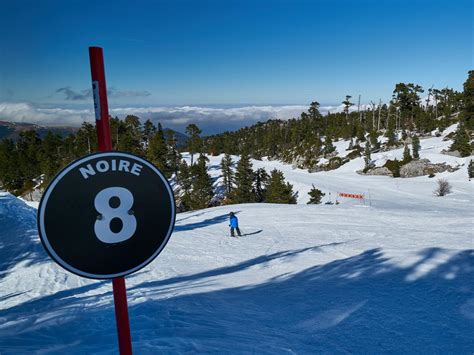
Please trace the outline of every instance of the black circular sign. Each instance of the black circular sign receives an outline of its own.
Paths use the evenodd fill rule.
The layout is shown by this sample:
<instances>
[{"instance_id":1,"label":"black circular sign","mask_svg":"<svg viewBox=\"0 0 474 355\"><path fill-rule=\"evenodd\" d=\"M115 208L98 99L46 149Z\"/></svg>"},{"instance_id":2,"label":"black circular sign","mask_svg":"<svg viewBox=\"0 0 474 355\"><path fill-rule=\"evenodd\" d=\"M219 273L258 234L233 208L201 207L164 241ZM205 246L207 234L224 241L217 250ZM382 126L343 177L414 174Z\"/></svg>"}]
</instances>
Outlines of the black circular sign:
<instances>
[{"instance_id":1,"label":"black circular sign","mask_svg":"<svg viewBox=\"0 0 474 355\"><path fill-rule=\"evenodd\" d=\"M173 193L167 180L156 167L144 159L131 154L118 152L106 152L88 155L72 163L61 171L51 182L44 193L39 206L38 217L38 229L43 246L54 260L68 271L84 277L96 279L106 279L124 276L142 268L152 261L162 250L171 236L175 221L175 206Z\"/></svg>"}]
</instances>

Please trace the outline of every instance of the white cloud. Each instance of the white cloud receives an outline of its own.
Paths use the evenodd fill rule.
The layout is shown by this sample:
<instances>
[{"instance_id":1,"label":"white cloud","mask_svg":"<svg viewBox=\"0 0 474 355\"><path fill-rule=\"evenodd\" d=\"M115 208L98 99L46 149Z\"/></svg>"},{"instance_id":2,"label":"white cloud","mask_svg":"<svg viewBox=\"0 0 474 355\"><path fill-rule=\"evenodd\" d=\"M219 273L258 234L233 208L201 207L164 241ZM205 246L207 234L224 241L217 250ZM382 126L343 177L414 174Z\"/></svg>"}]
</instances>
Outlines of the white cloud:
<instances>
[{"instance_id":1,"label":"white cloud","mask_svg":"<svg viewBox=\"0 0 474 355\"><path fill-rule=\"evenodd\" d=\"M122 107L111 109L110 114L119 116L129 114L134 114L146 119L151 118L164 121L165 122L170 121L174 123L201 122L222 122L222 120L237 122L248 121L265 121L272 118L281 119L286 119L299 116L301 112L307 109L307 106L297 105L289 106L251 106L228 108L218 108L212 107L190 106L160 107Z\"/></svg>"},{"instance_id":2,"label":"white cloud","mask_svg":"<svg viewBox=\"0 0 474 355\"><path fill-rule=\"evenodd\" d=\"M16 103L4 102L0 102L0 120L19 123L31 123L49 125L63 125L78 126L85 120L91 121L93 117L92 110L86 110L55 108L40 108L30 103L22 102Z\"/></svg>"},{"instance_id":3,"label":"white cloud","mask_svg":"<svg viewBox=\"0 0 474 355\"><path fill-rule=\"evenodd\" d=\"M193 123L198 124L206 134L237 129L244 126L253 124L259 121L263 122L272 119L287 119L297 117L304 111L308 109L308 105L286 105L282 106L270 105L254 106L233 107L175 106L171 107L163 106L139 107L117 107L108 109L111 115L123 118L127 115L136 115L144 120L150 119L154 122L161 122L164 127L169 127L183 131L186 124ZM42 125L57 125L80 126L84 121L93 122L94 118L93 108L83 109L55 107L51 108L42 108L30 103L22 102L18 103L4 102L0 104L0 120L34 123ZM333 112L342 111L342 105L337 106L322 106L320 109L322 113L329 111Z\"/></svg>"}]
</instances>

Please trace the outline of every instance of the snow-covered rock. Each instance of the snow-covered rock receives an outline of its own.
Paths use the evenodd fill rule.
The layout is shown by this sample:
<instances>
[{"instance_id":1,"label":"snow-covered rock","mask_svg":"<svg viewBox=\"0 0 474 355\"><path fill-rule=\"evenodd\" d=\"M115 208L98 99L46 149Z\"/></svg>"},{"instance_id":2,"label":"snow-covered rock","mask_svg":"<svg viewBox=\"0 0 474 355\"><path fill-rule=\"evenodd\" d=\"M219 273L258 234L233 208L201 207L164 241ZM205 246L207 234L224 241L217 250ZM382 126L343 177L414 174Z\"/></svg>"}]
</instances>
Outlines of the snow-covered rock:
<instances>
[{"instance_id":1,"label":"snow-covered rock","mask_svg":"<svg viewBox=\"0 0 474 355\"><path fill-rule=\"evenodd\" d=\"M441 151L441 154L443 154L456 157L461 157L461 153L457 150L451 151L447 149L445 149Z\"/></svg>"},{"instance_id":2,"label":"snow-covered rock","mask_svg":"<svg viewBox=\"0 0 474 355\"><path fill-rule=\"evenodd\" d=\"M418 160L413 160L408 163L403 165L400 169L400 177L405 178L415 177L448 171L451 172L458 170L445 163L441 163L435 164L431 163L428 159L420 159Z\"/></svg>"},{"instance_id":3,"label":"snow-covered rock","mask_svg":"<svg viewBox=\"0 0 474 355\"><path fill-rule=\"evenodd\" d=\"M366 172L362 174L368 175L381 176L392 176L392 172L386 167L375 167L369 170ZM360 171L359 173L361 173Z\"/></svg>"},{"instance_id":4,"label":"snow-covered rock","mask_svg":"<svg viewBox=\"0 0 474 355\"><path fill-rule=\"evenodd\" d=\"M400 177L405 177L403 178L411 177L424 176L422 175L428 174L427 170L430 165L430 163L428 159L421 159L417 160L414 160L408 163L403 165L400 169Z\"/></svg>"}]
</instances>

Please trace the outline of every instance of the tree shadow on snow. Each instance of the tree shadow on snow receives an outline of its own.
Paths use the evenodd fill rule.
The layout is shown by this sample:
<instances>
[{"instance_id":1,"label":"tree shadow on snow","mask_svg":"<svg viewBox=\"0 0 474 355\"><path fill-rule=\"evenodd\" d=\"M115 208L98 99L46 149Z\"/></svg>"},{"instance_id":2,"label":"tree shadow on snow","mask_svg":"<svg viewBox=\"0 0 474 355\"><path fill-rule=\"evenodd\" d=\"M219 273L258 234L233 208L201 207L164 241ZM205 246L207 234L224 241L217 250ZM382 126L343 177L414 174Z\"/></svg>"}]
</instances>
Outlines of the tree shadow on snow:
<instances>
[{"instance_id":1,"label":"tree shadow on snow","mask_svg":"<svg viewBox=\"0 0 474 355\"><path fill-rule=\"evenodd\" d=\"M4 278L13 267L20 262L26 261L25 266L41 263L49 260L48 256L41 244L37 229L36 214L36 209L25 204L25 203L11 195L0 196L0 281Z\"/></svg>"},{"instance_id":2,"label":"tree shadow on snow","mask_svg":"<svg viewBox=\"0 0 474 355\"><path fill-rule=\"evenodd\" d=\"M472 283L474 276L474 250L459 251L443 262L448 251L436 248L424 249L415 263L404 267L396 265L379 249L370 249L356 255L314 266L298 272L290 272L292 263L283 268L283 263L298 262L295 258L305 252L323 252L329 245L275 253L251 259L238 264L191 275L146 282L129 289L129 295L140 297L130 305L130 316L135 353L184 353L188 352L241 353L443 353L470 354L474 348L474 291ZM113 307L109 293L107 303L97 302L97 296L88 296L90 285L41 298L1 311L0 347L6 353L59 349L65 344L69 353L102 351L106 353L117 352ZM225 275L229 278L255 275L242 272L255 267L269 267L277 276L262 283L252 279L242 287L215 287L213 291L179 293L194 285L217 282L215 277ZM172 284L174 289L163 297L162 290Z\"/></svg>"},{"instance_id":3,"label":"tree shadow on snow","mask_svg":"<svg viewBox=\"0 0 474 355\"><path fill-rule=\"evenodd\" d=\"M339 245L340 244L345 244L341 242L339 243L332 243L311 247L294 250L278 252L268 255L264 255L230 266L223 267L195 274L155 281L145 282L133 287L132 289L138 289L154 287L161 287L187 282L201 280L212 277L232 274L238 272L243 271L257 265L264 266L270 262L276 260L288 262L298 255L308 251L315 251L323 247Z\"/></svg>"},{"instance_id":4,"label":"tree shadow on snow","mask_svg":"<svg viewBox=\"0 0 474 355\"><path fill-rule=\"evenodd\" d=\"M214 217L199 221L198 222L181 225L176 224L174 228L174 231L187 231L205 227L210 225L222 223L229 219L229 215L230 214L226 213ZM236 211L235 214L237 214L241 211Z\"/></svg>"}]
</instances>

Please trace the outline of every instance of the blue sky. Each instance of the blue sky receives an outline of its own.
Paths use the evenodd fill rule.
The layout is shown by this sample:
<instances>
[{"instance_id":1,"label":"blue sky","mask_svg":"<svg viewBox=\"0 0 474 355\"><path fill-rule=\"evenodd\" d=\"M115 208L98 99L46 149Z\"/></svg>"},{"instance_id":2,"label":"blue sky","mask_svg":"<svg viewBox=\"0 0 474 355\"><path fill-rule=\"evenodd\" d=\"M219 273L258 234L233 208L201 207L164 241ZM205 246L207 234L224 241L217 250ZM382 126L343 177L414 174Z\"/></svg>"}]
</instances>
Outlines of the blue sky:
<instances>
[{"instance_id":1,"label":"blue sky","mask_svg":"<svg viewBox=\"0 0 474 355\"><path fill-rule=\"evenodd\" d=\"M364 102L389 99L396 82L414 82L426 87L453 87L460 90L469 70L473 68L473 7L471 1L242 1L29 1L4 1L0 12L0 102L29 103L35 107L90 108L92 103L87 94L90 87L88 47L94 45L104 47L108 88L114 89L109 99L111 107L133 107L182 105L205 106L226 104L230 106L296 104L305 106L315 99L324 104L339 104L347 93L356 98L360 93ZM84 100L71 100L85 95Z\"/></svg>"}]
</instances>

